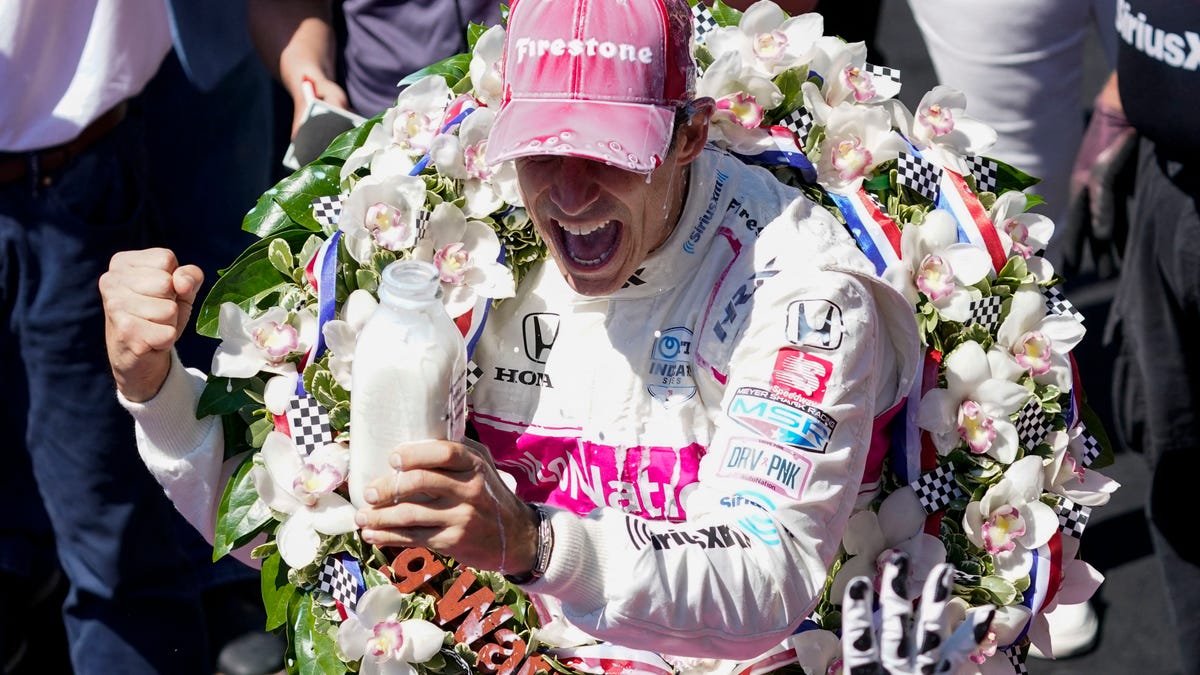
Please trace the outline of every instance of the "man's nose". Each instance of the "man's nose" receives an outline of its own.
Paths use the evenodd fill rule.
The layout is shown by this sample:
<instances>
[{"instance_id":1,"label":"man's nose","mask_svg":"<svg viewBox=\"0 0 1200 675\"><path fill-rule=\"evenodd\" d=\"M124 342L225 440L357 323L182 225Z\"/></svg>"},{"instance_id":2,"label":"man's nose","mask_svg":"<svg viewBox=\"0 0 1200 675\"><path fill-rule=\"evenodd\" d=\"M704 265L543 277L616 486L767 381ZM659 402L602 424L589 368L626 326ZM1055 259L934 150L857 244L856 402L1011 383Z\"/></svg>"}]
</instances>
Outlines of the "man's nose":
<instances>
[{"instance_id":1,"label":"man's nose","mask_svg":"<svg viewBox=\"0 0 1200 675\"><path fill-rule=\"evenodd\" d=\"M596 202L600 195L600 187L589 168L591 162L575 158L563 158L556 169L557 173L553 180L549 195L554 204L564 215L575 216L583 214Z\"/></svg>"}]
</instances>

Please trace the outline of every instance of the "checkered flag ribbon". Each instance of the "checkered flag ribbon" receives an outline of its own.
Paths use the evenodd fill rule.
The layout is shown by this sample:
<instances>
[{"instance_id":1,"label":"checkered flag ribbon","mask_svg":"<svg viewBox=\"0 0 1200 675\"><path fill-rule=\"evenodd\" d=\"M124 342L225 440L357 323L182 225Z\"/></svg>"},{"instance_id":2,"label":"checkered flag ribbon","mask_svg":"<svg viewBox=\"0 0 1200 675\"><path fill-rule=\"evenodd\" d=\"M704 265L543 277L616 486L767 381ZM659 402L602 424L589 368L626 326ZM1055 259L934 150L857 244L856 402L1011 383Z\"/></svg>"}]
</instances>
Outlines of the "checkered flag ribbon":
<instances>
[{"instance_id":1,"label":"checkered flag ribbon","mask_svg":"<svg viewBox=\"0 0 1200 675\"><path fill-rule=\"evenodd\" d=\"M698 2L692 9L693 20L696 40L697 43L703 43L706 35L719 27L709 8L702 2Z\"/></svg>"},{"instance_id":2,"label":"checkered flag ribbon","mask_svg":"<svg viewBox=\"0 0 1200 675\"><path fill-rule=\"evenodd\" d=\"M469 391L473 389L477 382L481 379L484 372L474 360L469 360L467 364L466 382L467 390Z\"/></svg>"},{"instance_id":3,"label":"checkered flag ribbon","mask_svg":"<svg viewBox=\"0 0 1200 675\"><path fill-rule=\"evenodd\" d=\"M998 182L999 167L998 163L985 157L974 155L968 155L966 159L970 173L975 177L977 192L995 192Z\"/></svg>"},{"instance_id":4,"label":"checkered flag ribbon","mask_svg":"<svg viewBox=\"0 0 1200 675\"><path fill-rule=\"evenodd\" d=\"M1066 497L1060 496L1058 501L1053 507L1058 517L1061 532L1076 539L1080 538L1090 518L1091 508L1074 502Z\"/></svg>"},{"instance_id":5,"label":"checkered flag ribbon","mask_svg":"<svg viewBox=\"0 0 1200 675\"><path fill-rule=\"evenodd\" d=\"M330 595L348 610L354 610L358 599L362 593L365 585L356 570L351 568L344 560L334 554L325 558L318 573L317 584L317 589Z\"/></svg>"},{"instance_id":6,"label":"checkered flag ribbon","mask_svg":"<svg viewBox=\"0 0 1200 675\"><path fill-rule=\"evenodd\" d=\"M899 183L917 192L933 202L937 201L939 190L940 169L925 159L906 153L900 153L898 157L897 170L897 179Z\"/></svg>"},{"instance_id":7,"label":"checkered flag ribbon","mask_svg":"<svg viewBox=\"0 0 1200 675\"><path fill-rule=\"evenodd\" d=\"M941 465L932 471L925 473L911 484L927 514L931 514L944 509L950 505L954 498L965 495L954 481L953 470L947 465Z\"/></svg>"},{"instance_id":8,"label":"checkered flag ribbon","mask_svg":"<svg viewBox=\"0 0 1200 675\"><path fill-rule=\"evenodd\" d=\"M814 120L810 113L805 108L798 108L780 120L779 125L791 130L798 138L801 148L807 143L807 139L812 127Z\"/></svg>"},{"instance_id":9,"label":"checkered flag ribbon","mask_svg":"<svg viewBox=\"0 0 1200 675\"><path fill-rule=\"evenodd\" d=\"M1080 439L1082 446L1082 456L1081 461L1084 467L1090 467L1101 454L1101 446L1097 437L1087 432L1086 427L1081 429Z\"/></svg>"},{"instance_id":10,"label":"checkered flag ribbon","mask_svg":"<svg viewBox=\"0 0 1200 675\"><path fill-rule=\"evenodd\" d=\"M901 70L885 66L881 66L867 63L864 69L873 76L889 80L898 85L901 84Z\"/></svg>"},{"instance_id":11,"label":"checkered flag ribbon","mask_svg":"<svg viewBox=\"0 0 1200 675\"><path fill-rule=\"evenodd\" d=\"M1073 305L1057 287L1043 287L1043 293L1047 309L1050 313L1058 315L1068 315L1073 317L1078 321L1083 322L1085 319L1084 315L1078 310Z\"/></svg>"},{"instance_id":12,"label":"checkered flag ribbon","mask_svg":"<svg viewBox=\"0 0 1200 675\"><path fill-rule=\"evenodd\" d=\"M1019 411L1015 425L1019 438L1026 449L1031 450L1039 444L1052 429L1037 400L1032 398Z\"/></svg>"},{"instance_id":13,"label":"checkered flag ribbon","mask_svg":"<svg viewBox=\"0 0 1200 675\"><path fill-rule=\"evenodd\" d=\"M994 331L1000 320L1003 299L999 296L987 296L970 302L970 315L966 323L967 327L975 324L981 325L989 331Z\"/></svg>"},{"instance_id":14,"label":"checkered flag ribbon","mask_svg":"<svg viewBox=\"0 0 1200 675\"><path fill-rule=\"evenodd\" d=\"M312 213L315 220L324 227L331 228L336 228L342 206L342 200L341 196L324 196L316 198L312 202Z\"/></svg>"},{"instance_id":15,"label":"checkered flag ribbon","mask_svg":"<svg viewBox=\"0 0 1200 675\"><path fill-rule=\"evenodd\" d=\"M286 413L294 444L303 457L307 457L313 451L332 441L332 431L327 411L310 395L305 394L292 398Z\"/></svg>"},{"instance_id":16,"label":"checkered flag ribbon","mask_svg":"<svg viewBox=\"0 0 1200 675\"><path fill-rule=\"evenodd\" d=\"M432 214L432 211L423 210L418 213L416 225L417 229L417 239L424 237Z\"/></svg>"},{"instance_id":17,"label":"checkered flag ribbon","mask_svg":"<svg viewBox=\"0 0 1200 675\"><path fill-rule=\"evenodd\" d=\"M1028 675L1028 670L1025 663L1025 656L1019 648L1015 647L1009 647L1001 652L1009 661L1017 675Z\"/></svg>"},{"instance_id":18,"label":"checkered flag ribbon","mask_svg":"<svg viewBox=\"0 0 1200 675\"><path fill-rule=\"evenodd\" d=\"M645 272L645 268L641 267L636 270L627 281L623 284L622 288L645 285L646 281L640 277Z\"/></svg>"}]
</instances>

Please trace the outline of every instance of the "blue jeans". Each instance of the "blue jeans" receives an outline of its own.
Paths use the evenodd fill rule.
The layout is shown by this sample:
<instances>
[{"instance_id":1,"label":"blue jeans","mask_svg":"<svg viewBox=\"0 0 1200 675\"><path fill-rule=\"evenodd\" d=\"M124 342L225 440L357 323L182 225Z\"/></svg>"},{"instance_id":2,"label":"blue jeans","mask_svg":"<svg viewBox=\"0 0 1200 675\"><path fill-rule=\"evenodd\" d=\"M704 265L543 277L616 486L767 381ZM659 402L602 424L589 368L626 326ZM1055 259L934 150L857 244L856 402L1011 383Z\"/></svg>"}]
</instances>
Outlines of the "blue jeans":
<instances>
[{"instance_id":1,"label":"blue jeans","mask_svg":"<svg viewBox=\"0 0 1200 675\"><path fill-rule=\"evenodd\" d=\"M0 471L0 571L19 574L28 570L30 541L39 499L52 525L59 559L71 585L63 612L76 673L211 673L199 595L173 531L178 516L137 456L131 418L118 406L104 347L104 320L96 282L115 251L145 246L148 234L142 125L137 111L58 173L0 185L0 302L5 322L0 334L0 385L4 391L5 466L19 466L22 454L29 459L36 487L25 474Z\"/></svg>"}]
</instances>

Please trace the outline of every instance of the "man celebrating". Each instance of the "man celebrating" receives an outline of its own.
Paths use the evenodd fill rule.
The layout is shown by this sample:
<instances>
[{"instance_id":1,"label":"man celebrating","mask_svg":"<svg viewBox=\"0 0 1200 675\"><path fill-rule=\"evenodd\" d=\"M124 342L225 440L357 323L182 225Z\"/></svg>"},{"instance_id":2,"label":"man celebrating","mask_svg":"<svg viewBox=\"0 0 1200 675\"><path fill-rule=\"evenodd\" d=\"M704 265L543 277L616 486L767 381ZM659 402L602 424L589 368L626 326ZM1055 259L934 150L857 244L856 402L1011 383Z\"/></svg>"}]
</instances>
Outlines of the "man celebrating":
<instances>
[{"instance_id":1,"label":"man celebrating","mask_svg":"<svg viewBox=\"0 0 1200 675\"><path fill-rule=\"evenodd\" d=\"M485 373L471 394L471 417L481 445L436 441L401 445L391 459L397 473L372 485L357 520L365 540L380 547L424 545L474 567L502 570L534 593L555 597L569 621L593 636L627 647L692 656L746 659L785 640L814 608L861 490L864 471L880 462L887 445L882 429L910 387L920 344L909 303L880 281L840 224L830 214L769 174L706 144L712 99L693 99L690 10L684 0L519 0L512 5L503 67L504 95L489 141L489 161L515 160L523 201L553 259L532 271L512 298L494 311L473 357ZM101 282L109 323L109 351L121 397L138 422L141 455L186 516L210 535L222 478L219 423L211 418L191 424L190 410L204 382L170 355L197 286L197 271L161 250L118 254ZM492 460L517 476L516 494L504 487Z\"/></svg>"}]
</instances>

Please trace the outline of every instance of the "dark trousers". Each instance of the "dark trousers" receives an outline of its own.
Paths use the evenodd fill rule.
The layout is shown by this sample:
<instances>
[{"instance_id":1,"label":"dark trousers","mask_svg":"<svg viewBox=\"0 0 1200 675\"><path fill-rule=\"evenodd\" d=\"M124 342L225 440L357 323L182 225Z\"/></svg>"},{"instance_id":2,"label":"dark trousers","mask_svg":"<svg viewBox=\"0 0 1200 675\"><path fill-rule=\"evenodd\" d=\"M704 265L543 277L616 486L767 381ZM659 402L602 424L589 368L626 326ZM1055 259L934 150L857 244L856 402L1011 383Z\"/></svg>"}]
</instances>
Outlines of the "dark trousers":
<instances>
[{"instance_id":1,"label":"dark trousers","mask_svg":"<svg viewBox=\"0 0 1200 675\"><path fill-rule=\"evenodd\" d=\"M199 596L173 529L177 515L136 453L131 419L117 404L104 346L104 321L97 283L114 252L146 245L149 233L142 121L136 110L117 127L60 171L0 185L0 307L5 321L0 336L0 385L4 390L2 412L6 439L0 452L7 466L19 466L26 456L33 473L0 471L0 569L18 579L34 565L46 564L28 555L37 519L23 520L23 515L44 509L52 525L59 561L71 584L63 612L76 673L206 673L207 647Z\"/></svg>"},{"instance_id":2,"label":"dark trousers","mask_svg":"<svg viewBox=\"0 0 1200 675\"><path fill-rule=\"evenodd\" d=\"M1115 404L1120 429L1133 445L1145 451L1152 468L1152 483L1147 505L1147 517L1166 586L1166 593L1186 673L1200 673L1200 563L1195 528L1196 489L1200 476L1200 316L1200 166L1186 167L1159 157L1152 143L1142 140L1129 235L1114 307L1124 340L1123 351L1131 367L1131 377L1117 390Z\"/></svg>"}]
</instances>

